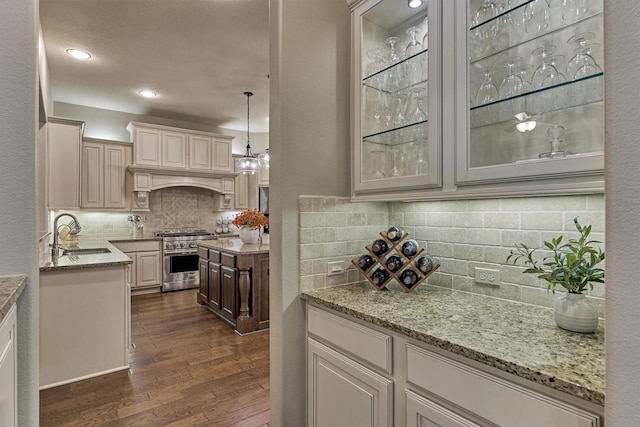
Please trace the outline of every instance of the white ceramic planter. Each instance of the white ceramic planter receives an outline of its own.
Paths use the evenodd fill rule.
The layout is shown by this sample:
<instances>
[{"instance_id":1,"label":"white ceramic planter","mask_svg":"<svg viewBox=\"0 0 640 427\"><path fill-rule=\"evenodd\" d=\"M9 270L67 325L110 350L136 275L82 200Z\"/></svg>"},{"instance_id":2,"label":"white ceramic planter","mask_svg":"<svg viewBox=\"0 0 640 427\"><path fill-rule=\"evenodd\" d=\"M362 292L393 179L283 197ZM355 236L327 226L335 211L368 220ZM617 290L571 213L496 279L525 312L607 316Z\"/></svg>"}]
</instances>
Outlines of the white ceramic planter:
<instances>
[{"instance_id":1,"label":"white ceramic planter","mask_svg":"<svg viewBox=\"0 0 640 427\"><path fill-rule=\"evenodd\" d=\"M243 226L239 230L239 237L243 243L248 244L256 244L260 236L260 229Z\"/></svg>"},{"instance_id":2,"label":"white ceramic planter","mask_svg":"<svg viewBox=\"0 0 640 427\"><path fill-rule=\"evenodd\" d=\"M598 312L595 304L591 301L583 294L569 293L568 292L557 297L554 304L554 320L559 327L571 331L583 333L592 333L597 329L598 323Z\"/></svg>"}]
</instances>

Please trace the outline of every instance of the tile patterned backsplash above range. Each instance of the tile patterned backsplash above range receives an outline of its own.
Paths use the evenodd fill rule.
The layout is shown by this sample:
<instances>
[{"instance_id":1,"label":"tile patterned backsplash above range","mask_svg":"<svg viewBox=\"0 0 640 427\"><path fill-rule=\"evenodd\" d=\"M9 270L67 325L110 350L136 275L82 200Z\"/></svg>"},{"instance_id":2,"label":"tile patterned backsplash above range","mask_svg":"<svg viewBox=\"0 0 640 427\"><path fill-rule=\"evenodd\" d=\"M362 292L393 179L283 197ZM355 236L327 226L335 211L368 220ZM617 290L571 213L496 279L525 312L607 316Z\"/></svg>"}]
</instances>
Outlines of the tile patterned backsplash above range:
<instances>
[{"instance_id":1,"label":"tile patterned backsplash above range","mask_svg":"<svg viewBox=\"0 0 640 427\"><path fill-rule=\"evenodd\" d=\"M542 306L551 307L555 296L547 291L546 283L530 274L523 274L520 266L506 265L505 260L514 244L522 242L537 247L560 234L567 236L577 236L572 219L577 216L582 224L592 224L591 237L604 243L604 195L563 196L401 203L351 203L347 198L300 196L300 275L301 289L305 290L356 282L364 280L350 262L365 251L364 246L370 243L390 225L400 225L432 255L440 260L441 268L428 279L428 284ZM474 276L476 266L500 270L501 282L499 286L475 283ZM327 261L344 260L347 273L327 277ZM604 288L602 284L595 284L589 295L598 302L603 313Z\"/></svg>"}]
</instances>

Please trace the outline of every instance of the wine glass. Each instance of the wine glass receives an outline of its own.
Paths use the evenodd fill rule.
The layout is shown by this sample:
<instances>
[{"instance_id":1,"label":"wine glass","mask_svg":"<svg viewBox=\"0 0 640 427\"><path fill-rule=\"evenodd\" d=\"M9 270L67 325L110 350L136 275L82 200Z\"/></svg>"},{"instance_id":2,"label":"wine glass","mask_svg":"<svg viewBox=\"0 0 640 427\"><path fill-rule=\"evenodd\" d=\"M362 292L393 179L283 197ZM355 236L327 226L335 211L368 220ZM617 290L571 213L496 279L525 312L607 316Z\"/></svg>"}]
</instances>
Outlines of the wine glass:
<instances>
[{"instance_id":1,"label":"wine glass","mask_svg":"<svg viewBox=\"0 0 640 427\"><path fill-rule=\"evenodd\" d=\"M423 22L424 28L424 32L425 34L422 40L422 45L424 50L428 49L428 35L429 37L428 28L428 17L429 16L425 17Z\"/></svg>"},{"instance_id":2,"label":"wine glass","mask_svg":"<svg viewBox=\"0 0 640 427\"><path fill-rule=\"evenodd\" d=\"M417 35L421 33L422 29L418 26L412 26L406 30L406 34L412 38L406 46L404 51L406 58L410 57L419 53L423 50L423 46L420 41L417 40Z\"/></svg>"},{"instance_id":3,"label":"wine glass","mask_svg":"<svg viewBox=\"0 0 640 427\"><path fill-rule=\"evenodd\" d=\"M406 155L403 150L395 149L391 151L392 157L392 162L391 177L398 177L403 176L404 172L404 164L406 161Z\"/></svg>"},{"instance_id":4,"label":"wine glass","mask_svg":"<svg viewBox=\"0 0 640 427\"><path fill-rule=\"evenodd\" d=\"M386 168L386 151L380 150L370 151L371 163L373 171L370 175L370 179L382 179L386 178L385 170Z\"/></svg>"},{"instance_id":5,"label":"wine glass","mask_svg":"<svg viewBox=\"0 0 640 427\"><path fill-rule=\"evenodd\" d=\"M562 18L565 20L570 21L582 18L588 11L586 0L562 0L561 8L562 14Z\"/></svg>"},{"instance_id":6,"label":"wine glass","mask_svg":"<svg viewBox=\"0 0 640 427\"><path fill-rule=\"evenodd\" d=\"M420 95L415 98L417 104L415 110L410 114L409 119L409 123L417 123L425 121L428 119L427 108L426 110L425 104L429 97L425 95Z\"/></svg>"},{"instance_id":7,"label":"wine glass","mask_svg":"<svg viewBox=\"0 0 640 427\"><path fill-rule=\"evenodd\" d=\"M483 70L484 81L480 86L477 92L476 97L476 105L481 105L489 103L498 100L498 91L496 87L492 82L492 70L488 68Z\"/></svg>"},{"instance_id":8,"label":"wine glass","mask_svg":"<svg viewBox=\"0 0 640 427\"><path fill-rule=\"evenodd\" d=\"M549 6L546 0L534 0L534 1L526 5L524 11L526 23L525 32L535 34L547 28L550 15Z\"/></svg>"},{"instance_id":9,"label":"wine glass","mask_svg":"<svg viewBox=\"0 0 640 427\"><path fill-rule=\"evenodd\" d=\"M522 94L524 90L524 86L519 73L516 73L517 67L521 64L522 58L517 56L508 58L506 62L507 71L499 89L499 97L503 99Z\"/></svg>"},{"instance_id":10,"label":"wine glass","mask_svg":"<svg viewBox=\"0 0 640 427\"><path fill-rule=\"evenodd\" d=\"M401 57L397 54L396 49L396 45L400 38L396 37L387 37L386 42L389 46L389 52L387 58L387 63L390 64L394 64L400 61Z\"/></svg>"},{"instance_id":11,"label":"wine glass","mask_svg":"<svg viewBox=\"0 0 640 427\"><path fill-rule=\"evenodd\" d=\"M427 156L426 152L427 140L425 139L420 139L416 141L416 147L414 150L415 161L414 164L414 171L416 175L426 175L428 172L428 163L426 158Z\"/></svg>"},{"instance_id":12,"label":"wine glass","mask_svg":"<svg viewBox=\"0 0 640 427\"><path fill-rule=\"evenodd\" d=\"M491 45L487 42L496 35L496 23L492 22L484 25L480 25L498 15L498 9L495 3L490 0L484 0L482 4L475 13L472 18L471 26L476 27L473 31L473 38L475 42L475 46L476 54L479 56L491 50Z\"/></svg>"},{"instance_id":13,"label":"wine glass","mask_svg":"<svg viewBox=\"0 0 640 427\"><path fill-rule=\"evenodd\" d=\"M522 64L516 69L519 75L523 82L523 89L525 93L532 91L534 89L531 80L527 78L528 75L534 67L530 64Z\"/></svg>"},{"instance_id":14,"label":"wine glass","mask_svg":"<svg viewBox=\"0 0 640 427\"><path fill-rule=\"evenodd\" d=\"M591 42L595 35L590 32L586 32L573 36L568 40L568 44L576 46L574 50L575 56L571 58L566 67L566 73L569 78L577 79L601 72L601 68L595 61L591 54L592 50L592 47L599 45Z\"/></svg>"},{"instance_id":15,"label":"wine glass","mask_svg":"<svg viewBox=\"0 0 640 427\"><path fill-rule=\"evenodd\" d=\"M533 50L532 55L540 57L541 64L534 72L532 78L532 82L535 88L539 88L551 86L565 81L565 76L558 71L554 64L562 56L553 56L556 46L549 44L545 44Z\"/></svg>"}]
</instances>

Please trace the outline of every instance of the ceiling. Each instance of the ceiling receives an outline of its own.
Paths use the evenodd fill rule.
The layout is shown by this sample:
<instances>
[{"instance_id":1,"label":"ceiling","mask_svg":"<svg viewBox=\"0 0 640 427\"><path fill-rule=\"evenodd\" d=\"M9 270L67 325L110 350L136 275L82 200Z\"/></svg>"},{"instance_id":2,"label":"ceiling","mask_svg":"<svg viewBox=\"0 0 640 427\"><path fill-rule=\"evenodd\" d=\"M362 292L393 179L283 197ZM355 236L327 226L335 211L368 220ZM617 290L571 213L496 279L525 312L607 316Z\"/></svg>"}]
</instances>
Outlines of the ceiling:
<instances>
[{"instance_id":1,"label":"ceiling","mask_svg":"<svg viewBox=\"0 0 640 427\"><path fill-rule=\"evenodd\" d=\"M247 99L243 92L248 91L255 93L250 99L250 132L269 132L269 94L268 69L269 63L268 0L40 0L40 18L50 74L50 84L54 101L196 123L236 130L247 131ZM93 56L81 62L65 53L70 48L85 50ZM159 94L154 98L144 98L137 93L145 88Z\"/></svg>"}]
</instances>

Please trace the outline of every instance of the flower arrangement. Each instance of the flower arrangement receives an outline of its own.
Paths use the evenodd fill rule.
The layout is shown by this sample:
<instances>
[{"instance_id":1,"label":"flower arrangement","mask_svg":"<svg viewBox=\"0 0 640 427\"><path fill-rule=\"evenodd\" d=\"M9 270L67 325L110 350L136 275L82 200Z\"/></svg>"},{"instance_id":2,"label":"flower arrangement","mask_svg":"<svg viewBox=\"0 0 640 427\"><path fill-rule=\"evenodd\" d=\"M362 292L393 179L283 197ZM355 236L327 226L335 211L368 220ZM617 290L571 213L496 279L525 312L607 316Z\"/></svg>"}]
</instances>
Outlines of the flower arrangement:
<instances>
[{"instance_id":1,"label":"flower arrangement","mask_svg":"<svg viewBox=\"0 0 640 427\"><path fill-rule=\"evenodd\" d=\"M269 224L269 220L262 211L256 210L246 210L235 216L235 217L232 221L233 225L239 228L244 227L255 228L259 228L265 226Z\"/></svg>"},{"instance_id":2,"label":"flower arrangement","mask_svg":"<svg viewBox=\"0 0 640 427\"><path fill-rule=\"evenodd\" d=\"M540 260L534 259L534 252L538 249L529 247L524 243L516 244L507 259L507 263L511 262L516 265L519 261L527 267L522 273L538 274L538 278L548 281L548 290L555 293L556 285L560 285L570 293L583 293L589 287L593 289L593 282L604 283L605 271L597 266L605 259L605 252L593 245L601 242L594 240L589 240L589 235L591 231L591 225L581 226L577 217L572 221L580 234L580 239L569 239L567 243L562 242L562 236L544 242L545 248L552 252L552 256L547 256Z\"/></svg>"}]
</instances>

